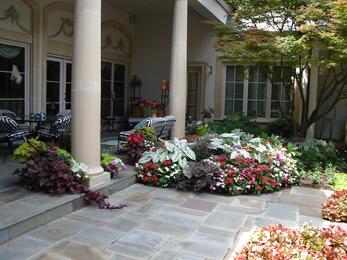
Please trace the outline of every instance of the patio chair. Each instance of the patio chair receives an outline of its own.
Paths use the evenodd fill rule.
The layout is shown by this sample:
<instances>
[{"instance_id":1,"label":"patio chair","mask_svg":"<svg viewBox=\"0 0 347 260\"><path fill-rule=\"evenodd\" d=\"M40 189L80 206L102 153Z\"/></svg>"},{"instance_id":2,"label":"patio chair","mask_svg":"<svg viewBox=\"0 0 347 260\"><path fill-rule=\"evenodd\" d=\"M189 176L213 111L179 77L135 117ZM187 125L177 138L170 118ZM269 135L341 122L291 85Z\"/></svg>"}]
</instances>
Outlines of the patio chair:
<instances>
[{"instance_id":1,"label":"patio chair","mask_svg":"<svg viewBox=\"0 0 347 260\"><path fill-rule=\"evenodd\" d=\"M13 143L14 141L25 140L30 134L29 127L25 128L24 129L24 126L20 127L20 129L18 124L15 120L10 117L6 116L0 116L0 142L3 143L7 143L11 155L13 151ZM8 153L4 152L3 161L5 163L7 154Z\"/></svg>"},{"instance_id":2,"label":"patio chair","mask_svg":"<svg viewBox=\"0 0 347 260\"><path fill-rule=\"evenodd\" d=\"M66 116L71 116L71 110L68 109L66 110L61 111L56 114L55 118L58 118Z\"/></svg>"},{"instance_id":3,"label":"patio chair","mask_svg":"<svg viewBox=\"0 0 347 260\"><path fill-rule=\"evenodd\" d=\"M165 120L165 124L161 132L158 136L159 138L164 139L170 139L172 127L173 127L176 121L175 117L173 115L169 115L164 117Z\"/></svg>"},{"instance_id":4,"label":"patio chair","mask_svg":"<svg viewBox=\"0 0 347 260\"><path fill-rule=\"evenodd\" d=\"M152 126L153 120L152 122L152 118L147 118L135 125L133 129L126 131L121 131L118 135L118 141L117 150L120 151L121 143L122 145L122 146L127 143L128 139L129 136L133 133L135 129L139 129L144 127L148 127Z\"/></svg>"},{"instance_id":5,"label":"patio chair","mask_svg":"<svg viewBox=\"0 0 347 260\"><path fill-rule=\"evenodd\" d=\"M39 138L48 141L58 141L64 134L65 133L70 131L71 120L71 116L69 115L65 115L67 116L62 116L57 118L51 123L50 128L42 128L37 131Z\"/></svg>"},{"instance_id":6,"label":"patio chair","mask_svg":"<svg viewBox=\"0 0 347 260\"><path fill-rule=\"evenodd\" d=\"M0 116L5 116L9 117L14 118L16 117L16 113L14 113L14 112L7 109L1 108L0 109Z\"/></svg>"}]
</instances>

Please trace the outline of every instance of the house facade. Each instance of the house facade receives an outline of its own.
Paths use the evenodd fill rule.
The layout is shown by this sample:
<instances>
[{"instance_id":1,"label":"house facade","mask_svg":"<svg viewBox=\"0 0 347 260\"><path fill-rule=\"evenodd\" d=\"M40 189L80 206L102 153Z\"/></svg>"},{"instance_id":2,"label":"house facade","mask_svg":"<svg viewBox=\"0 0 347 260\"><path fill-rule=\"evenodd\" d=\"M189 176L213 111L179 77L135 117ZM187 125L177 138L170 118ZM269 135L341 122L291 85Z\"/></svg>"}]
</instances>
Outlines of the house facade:
<instances>
[{"instance_id":1,"label":"house facade","mask_svg":"<svg viewBox=\"0 0 347 260\"><path fill-rule=\"evenodd\" d=\"M103 175L99 165L100 143L100 121L103 116L129 116L129 102L133 97L132 80L135 74L142 82L140 98L160 101L162 97L162 83L164 79L171 84L167 113L174 114L177 120L174 130L174 136L184 137L186 113L198 120L203 110L210 107L215 109L215 118L221 118L235 112L241 112L257 118L259 122L268 122L279 116L280 110L287 110L289 105L284 82L271 86L260 69L253 66L246 68L249 77L241 79L242 67L232 63L220 61L213 45L215 40L211 33L212 25L207 22L218 22L227 23L231 7L222 0L41 0L1 0L0 5L0 107L9 109L20 115L42 112L53 115L60 111L72 108L72 149L75 157L89 166L94 186L107 181L107 175ZM324 130L321 137L328 137L329 133L337 140L344 132L344 126L347 118L346 103L341 101L336 108L331 132ZM310 109L314 107L320 79L317 71L312 71L308 82L315 87L311 88ZM318 124L311 128L310 135L313 136L322 130L322 126ZM287 73L282 69L274 68L274 78Z\"/></svg>"},{"instance_id":2,"label":"house facade","mask_svg":"<svg viewBox=\"0 0 347 260\"><path fill-rule=\"evenodd\" d=\"M0 107L9 109L20 115L42 112L52 115L66 109L72 109L72 151L76 158L89 166L92 181L91 185L96 185L107 181L107 175L103 174L99 165L100 143L100 118L108 116L127 116L129 111L129 101L132 97L131 81L134 75L142 81L141 98L155 100L159 103L162 95L161 83L164 79L170 82L170 92L168 108L177 120L173 134L179 137L184 137L186 111L190 111L197 119L204 108L214 106L214 89L216 70L217 54L213 47L214 40L210 33L211 25L205 22L212 21L227 23L230 8L223 0L153 0L149 1L137 0L79 0L75 1L31 0L2 0L0 4L0 82Z\"/></svg>"}]
</instances>

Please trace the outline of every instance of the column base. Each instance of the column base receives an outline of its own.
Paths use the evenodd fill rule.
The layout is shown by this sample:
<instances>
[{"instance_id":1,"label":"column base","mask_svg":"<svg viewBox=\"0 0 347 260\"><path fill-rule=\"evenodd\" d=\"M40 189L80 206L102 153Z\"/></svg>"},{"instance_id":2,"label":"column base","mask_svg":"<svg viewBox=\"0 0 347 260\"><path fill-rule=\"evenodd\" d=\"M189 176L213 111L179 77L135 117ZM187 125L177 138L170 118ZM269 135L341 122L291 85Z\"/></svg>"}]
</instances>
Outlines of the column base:
<instances>
[{"instance_id":1,"label":"column base","mask_svg":"<svg viewBox=\"0 0 347 260\"><path fill-rule=\"evenodd\" d=\"M108 172L101 172L103 173L90 175L89 176L88 186L92 189L99 188L97 187L103 186L111 182L110 173Z\"/></svg>"}]
</instances>

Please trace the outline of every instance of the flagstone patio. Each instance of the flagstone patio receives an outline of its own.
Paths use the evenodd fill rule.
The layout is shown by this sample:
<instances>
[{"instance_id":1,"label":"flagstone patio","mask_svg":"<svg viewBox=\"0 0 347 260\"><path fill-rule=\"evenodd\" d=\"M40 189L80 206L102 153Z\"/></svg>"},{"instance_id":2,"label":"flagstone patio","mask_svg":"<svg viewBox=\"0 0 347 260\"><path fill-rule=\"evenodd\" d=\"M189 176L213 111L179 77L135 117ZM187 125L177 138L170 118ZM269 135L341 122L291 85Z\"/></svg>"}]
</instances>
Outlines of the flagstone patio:
<instances>
[{"instance_id":1,"label":"flagstone patio","mask_svg":"<svg viewBox=\"0 0 347 260\"><path fill-rule=\"evenodd\" d=\"M172 189L162 189L136 184L109 197L112 203L126 202L129 207L119 210L111 211L99 209L95 207L85 207L66 216L25 234L0 246L0 257L6 259L135 259L231 259L232 253L241 248L248 239L251 232L257 227L271 224L282 223L292 228L306 222L311 222L317 226L326 226L332 223L320 218L320 205L331 192L329 191L298 187L260 196L244 196L230 197L208 194L197 194L177 191ZM346 224L339 224L345 228Z\"/></svg>"}]
</instances>

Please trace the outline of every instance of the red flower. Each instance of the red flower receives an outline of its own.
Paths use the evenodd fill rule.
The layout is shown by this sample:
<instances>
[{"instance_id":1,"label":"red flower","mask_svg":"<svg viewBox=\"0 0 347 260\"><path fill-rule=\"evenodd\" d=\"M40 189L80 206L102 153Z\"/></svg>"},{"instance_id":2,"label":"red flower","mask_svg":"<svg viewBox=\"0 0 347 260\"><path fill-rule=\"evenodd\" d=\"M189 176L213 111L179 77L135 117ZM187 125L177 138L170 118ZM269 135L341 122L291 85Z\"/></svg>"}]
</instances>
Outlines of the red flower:
<instances>
[{"instance_id":1,"label":"red flower","mask_svg":"<svg viewBox=\"0 0 347 260\"><path fill-rule=\"evenodd\" d=\"M235 181L231 178L226 178L226 184L228 184L228 185L233 183Z\"/></svg>"},{"instance_id":2,"label":"red flower","mask_svg":"<svg viewBox=\"0 0 347 260\"><path fill-rule=\"evenodd\" d=\"M263 188L260 186L256 186L255 189L261 191Z\"/></svg>"},{"instance_id":3,"label":"red flower","mask_svg":"<svg viewBox=\"0 0 347 260\"><path fill-rule=\"evenodd\" d=\"M147 182L150 180L149 176L147 176L143 179Z\"/></svg>"},{"instance_id":4,"label":"red flower","mask_svg":"<svg viewBox=\"0 0 347 260\"><path fill-rule=\"evenodd\" d=\"M165 166L171 165L171 160L164 160L163 163L164 167Z\"/></svg>"},{"instance_id":5,"label":"red flower","mask_svg":"<svg viewBox=\"0 0 347 260\"><path fill-rule=\"evenodd\" d=\"M153 175L152 179L154 183L155 182L158 180L158 177L154 175Z\"/></svg>"}]
</instances>

